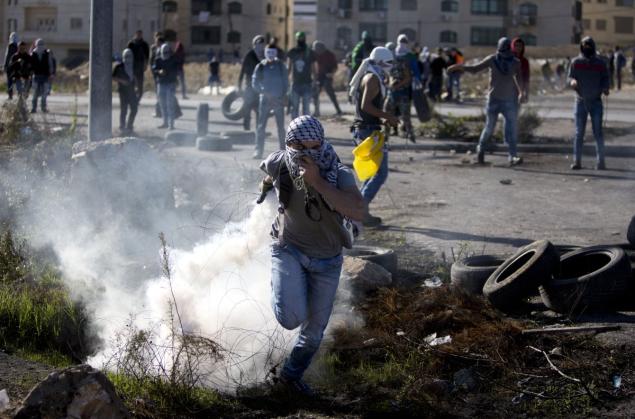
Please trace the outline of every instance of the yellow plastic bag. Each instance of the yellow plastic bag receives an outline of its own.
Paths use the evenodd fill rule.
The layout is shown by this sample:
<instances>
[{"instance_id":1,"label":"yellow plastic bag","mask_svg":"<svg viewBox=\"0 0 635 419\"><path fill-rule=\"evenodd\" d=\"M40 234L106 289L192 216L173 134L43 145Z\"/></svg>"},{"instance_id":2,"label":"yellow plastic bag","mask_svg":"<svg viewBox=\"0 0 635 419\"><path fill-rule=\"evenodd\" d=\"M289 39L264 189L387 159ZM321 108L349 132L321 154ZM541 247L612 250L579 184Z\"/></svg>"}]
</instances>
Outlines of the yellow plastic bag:
<instances>
[{"instance_id":1,"label":"yellow plastic bag","mask_svg":"<svg viewBox=\"0 0 635 419\"><path fill-rule=\"evenodd\" d=\"M382 162L384 155L383 148L385 140L384 134L380 131L375 131L356 147L352 152L354 156L353 166L358 177L362 182L374 176L377 172Z\"/></svg>"}]
</instances>

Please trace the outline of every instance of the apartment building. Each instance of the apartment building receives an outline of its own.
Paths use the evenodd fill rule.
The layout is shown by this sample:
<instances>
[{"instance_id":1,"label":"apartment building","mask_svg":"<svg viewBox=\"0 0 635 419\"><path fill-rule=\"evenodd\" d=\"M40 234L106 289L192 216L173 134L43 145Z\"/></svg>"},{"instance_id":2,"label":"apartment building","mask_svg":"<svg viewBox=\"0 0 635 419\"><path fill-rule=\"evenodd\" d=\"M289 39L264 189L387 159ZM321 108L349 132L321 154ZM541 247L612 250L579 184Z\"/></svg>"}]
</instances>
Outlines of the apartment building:
<instances>
[{"instance_id":1,"label":"apartment building","mask_svg":"<svg viewBox=\"0 0 635 419\"><path fill-rule=\"evenodd\" d=\"M582 7L582 25L584 35L591 35L598 43L606 46L609 45L635 46L635 0L583 0Z\"/></svg>"},{"instance_id":2,"label":"apartment building","mask_svg":"<svg viewBox=\"0 0 635 419\"><path fill-rule=\"evenodd\" d=\"M523 36L528 44L548 46L567 44L577 41L581 31L581 10L579 1L571 0L392 0L328 0L319 2L315 23L317 37L335 49L345 51L355 45L363 31L368 31L378 43L394 40L402 32L421 45L450 47L495 45L500 36Z\"/></svg>"}]
</instances>

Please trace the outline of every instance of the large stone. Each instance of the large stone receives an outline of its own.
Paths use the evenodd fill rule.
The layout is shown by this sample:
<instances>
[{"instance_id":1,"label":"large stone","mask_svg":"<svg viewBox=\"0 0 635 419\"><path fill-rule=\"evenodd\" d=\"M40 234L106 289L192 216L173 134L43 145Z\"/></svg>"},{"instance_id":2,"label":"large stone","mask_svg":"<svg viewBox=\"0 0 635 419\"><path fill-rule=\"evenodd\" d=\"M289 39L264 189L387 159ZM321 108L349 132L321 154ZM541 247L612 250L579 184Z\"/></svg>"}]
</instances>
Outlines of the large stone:
<instances>
[{"instance_id":1,"label":"large stone","mask_svg":"<svg viewBox=\"0 0 635 419\"><path fill-rule=\"evenodd\" d=\"M17 410L15 415L15 419L28 418L77 418L108 419L131 418L130 413L116 393L114 387L104 374L87 365L80 365L71 367L61 371L52 373L43 381L34 387Z\"/></svg>"},{"instance_id":2,"label":"large stone","mask_svg":"<svg viewBox=\"0 0 635 419\"><path fill-rule=\"evenodd\" d=\"M369 261L355 257L345 256L342 270L344 279L348 281L353 290L359 292L367 292L375 290L379 288L390 286L392 283L392 274L379 265Z\"/></svg>"}]
</instances>

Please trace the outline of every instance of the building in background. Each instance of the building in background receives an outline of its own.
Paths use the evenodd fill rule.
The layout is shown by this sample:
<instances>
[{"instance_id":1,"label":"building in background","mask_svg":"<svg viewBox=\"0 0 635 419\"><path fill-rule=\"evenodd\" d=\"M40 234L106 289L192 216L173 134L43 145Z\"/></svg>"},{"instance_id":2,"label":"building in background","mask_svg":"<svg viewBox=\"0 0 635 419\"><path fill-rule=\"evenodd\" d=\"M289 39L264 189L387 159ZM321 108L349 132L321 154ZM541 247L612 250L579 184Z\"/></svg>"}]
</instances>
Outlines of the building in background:
<instances>
[{"instance_id":1,"label":"building in background","mask_svg":"<svg viewBox=\"0 0 635 419\"><path fill-rule=\"evenodd\" d=\"M593 37L598 44L614 46L616 45L627 46L635 46L635 0L583 0L582 5L582 25L584 35L589 35Z\"/></svg>"}]
</instances>

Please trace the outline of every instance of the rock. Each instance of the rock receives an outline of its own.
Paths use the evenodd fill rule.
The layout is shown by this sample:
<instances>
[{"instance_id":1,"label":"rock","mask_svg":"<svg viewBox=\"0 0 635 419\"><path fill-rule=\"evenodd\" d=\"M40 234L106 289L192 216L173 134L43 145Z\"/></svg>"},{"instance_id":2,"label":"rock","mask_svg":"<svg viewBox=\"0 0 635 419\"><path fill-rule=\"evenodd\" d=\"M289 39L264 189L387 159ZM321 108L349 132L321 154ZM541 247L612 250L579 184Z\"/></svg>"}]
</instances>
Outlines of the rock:
<instances>
[{"instance_id":1,"label":"rock","mask_svg":"<svg viewBox=\"0 0 635 419\"><path fill-rule=\"evenodd\" d=\"M472 391L476 389L477 383L472 370L473 369L468 368L462 369L454 373L453 378L454 385L456 389L467 391Z\"/></svg>"},{"instance_id":2,"label":"rock","mask_svg":"<svg viewBox=\"0 0 635 419\"><path fill-rule=\"evenodd\" d=\"M0 412L4 411L4 410L8 409L10 402L7 392L4 388L3 390L0 390Z\"/></svg>"},{"instance_id":3,"label":"rock","mask_svg":"<svg viewBox=\"0 0 635 419\"><path fill-rule=\"evenodd\" d=\"M116 394L114 387L102 372L94 369L88 365L78 365L51 374L43 381L34 387L15 413L15 418L78 418L107 419L130 418L131 415L121 400Z\"/></svg>"},{"instance_id":4,"label":"rock","mask_svg":"<svg viewBox=\"0 0 635 419\"><path fill-rule=\"evenodd\" d=\"M392 284L392 274L380 265L374 263L357 257L345 256L342 270L343 276L350 284L355 291L362 292L367 292L375 290L379 288L388 286Z\"/></svg>"}]
</instances>

